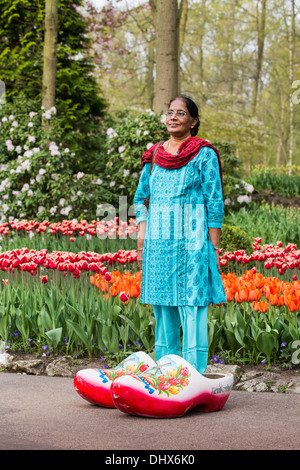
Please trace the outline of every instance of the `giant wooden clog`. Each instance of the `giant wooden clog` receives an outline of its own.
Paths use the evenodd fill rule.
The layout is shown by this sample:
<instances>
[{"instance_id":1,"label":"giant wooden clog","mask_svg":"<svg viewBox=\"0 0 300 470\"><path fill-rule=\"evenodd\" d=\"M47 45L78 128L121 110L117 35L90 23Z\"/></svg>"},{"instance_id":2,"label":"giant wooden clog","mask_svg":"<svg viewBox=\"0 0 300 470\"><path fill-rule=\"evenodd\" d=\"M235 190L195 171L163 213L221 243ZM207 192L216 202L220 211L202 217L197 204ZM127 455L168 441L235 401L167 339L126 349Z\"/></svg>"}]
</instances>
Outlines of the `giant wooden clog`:
<instances>
[{"instance_id":1,"label":"giant wooden clog","mask_svg":"<svg viewBox=\"0 0 300 470\"><path fill-rule=\"evenodd\" d=\"M111 408L116 408L112 400L110 391L111 385L115 379L127 374L140 374L156 364L150 356L144 352L138 352L129 356L123 361L115 367L110 369L95 369L97 368L84 369L77 372L74 378L74 387L78 394L87 401L93 404Z\"/></svg>"},{"instance_id":2,"label":"giant wooden clog","mask_svg":"<svg viewBox=\"0 0 300 470\"><path fill-rule=\"evenodd\" d=\"M129 375L120 377L112 383L111 392L113 403L122 412L135 415L158 418L172 418L182 416L190 410L210 412L222 409L230 394L233 384L233 375L227 373L202 375L190 364L182 358L176 355L167 355L160 359L156 366L139 375Z\"/></svg>"}]
</instances>

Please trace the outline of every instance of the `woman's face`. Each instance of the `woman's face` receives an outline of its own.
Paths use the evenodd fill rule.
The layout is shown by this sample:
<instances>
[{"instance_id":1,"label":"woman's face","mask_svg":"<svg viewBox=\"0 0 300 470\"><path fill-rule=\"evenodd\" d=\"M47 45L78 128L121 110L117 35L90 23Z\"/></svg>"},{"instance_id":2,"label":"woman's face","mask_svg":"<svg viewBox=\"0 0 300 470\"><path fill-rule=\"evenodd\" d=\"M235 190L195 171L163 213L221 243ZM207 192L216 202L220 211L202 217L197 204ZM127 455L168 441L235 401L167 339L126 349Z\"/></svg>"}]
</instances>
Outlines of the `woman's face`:
<instances>
[{"instance_id":1,"label":"woman's face","mask_svg":"<svg viewBox=\"0 0 300 470\"><path fill-rule=\"evenodd\" d=\"M167 130L171 136L178 137L182 137L187 136L191 134L191 129L197 122L197 118L192 118L189 113L184 100L177 97L171 104L167 112L166 121Z\"/></svg>"}]
</instances>

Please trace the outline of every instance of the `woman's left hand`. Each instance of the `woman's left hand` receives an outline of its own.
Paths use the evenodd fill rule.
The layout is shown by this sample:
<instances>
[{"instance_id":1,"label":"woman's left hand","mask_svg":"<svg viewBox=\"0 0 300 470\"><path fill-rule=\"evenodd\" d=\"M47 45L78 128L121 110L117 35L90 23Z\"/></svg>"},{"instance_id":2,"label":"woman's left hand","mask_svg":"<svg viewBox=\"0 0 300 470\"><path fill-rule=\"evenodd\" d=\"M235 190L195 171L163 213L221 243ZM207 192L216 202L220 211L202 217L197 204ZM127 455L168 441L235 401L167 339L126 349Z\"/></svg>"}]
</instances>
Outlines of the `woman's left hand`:
<instances>
[{"instance_id":1,"label":"woman's left hand","mask_svg":"<svg viewBox=\"0 0 300 470\"><path fill-rule=\"evenodd\" d=\"M218 251L216 249L215 254L216 252L217 263L217 267L220 274L222 274L222 272L220 262L220 256Z\"/></svg>"}]
</instances>

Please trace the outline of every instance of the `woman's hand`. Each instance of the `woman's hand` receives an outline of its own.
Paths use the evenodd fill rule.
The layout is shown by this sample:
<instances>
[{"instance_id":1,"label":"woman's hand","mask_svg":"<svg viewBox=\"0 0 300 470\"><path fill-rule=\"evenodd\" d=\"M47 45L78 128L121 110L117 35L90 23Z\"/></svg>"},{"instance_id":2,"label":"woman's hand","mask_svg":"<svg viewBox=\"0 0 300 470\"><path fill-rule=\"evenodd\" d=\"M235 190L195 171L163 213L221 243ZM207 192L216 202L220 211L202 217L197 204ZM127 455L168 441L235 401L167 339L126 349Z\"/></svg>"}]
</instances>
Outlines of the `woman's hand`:
<instances>
[{"instance_id":1,"label":"woman's hand","mask_svg":"<svg viewBox=\"0 0 300 470\"><path fill-rule=\"evenodd\" d=\"M139 268L142 269L142 268L143 246L145 237L146 229L146 223L145 221L138 223L137 233L138 231L137 248L137 259Z\"/></svg>"},{"instance_id":2,"label":"woman's hand","mask_svg":"<svg viewBox=\"0 0 300 470\"><path fill-rule=\"evenodd\" d=\"M142 250L138 250L137 253L137 260L139 268L142 269L142 264L143 250L141 249Z\"/></svg>"},{"instance_id":3,"label":"woman's hand","mask_svg":"<svg viewBox=\"0 0 300 470\"><path fill-rule=\"evenodd\" d=\"M216 250L215 250L217 261L217 267L220 274L222 273L220 262L220 256L218 251Z\"/></svg>"},{"instance_id":4,"label":"woman's hand","mask_svg":"<svg viewBox=\"0 0 300 470\"><path fill-rule=\"evenodd\" d=\"M213 247L218 247L219 245L220 240L221 230L220 228L211 228L211 227L207 230L209 230L209 236L212 243ZM220 274L222 273L220 262L219 250L215 249L216 258L217 262L217 267Z\"/></svg>"}]
</instances>

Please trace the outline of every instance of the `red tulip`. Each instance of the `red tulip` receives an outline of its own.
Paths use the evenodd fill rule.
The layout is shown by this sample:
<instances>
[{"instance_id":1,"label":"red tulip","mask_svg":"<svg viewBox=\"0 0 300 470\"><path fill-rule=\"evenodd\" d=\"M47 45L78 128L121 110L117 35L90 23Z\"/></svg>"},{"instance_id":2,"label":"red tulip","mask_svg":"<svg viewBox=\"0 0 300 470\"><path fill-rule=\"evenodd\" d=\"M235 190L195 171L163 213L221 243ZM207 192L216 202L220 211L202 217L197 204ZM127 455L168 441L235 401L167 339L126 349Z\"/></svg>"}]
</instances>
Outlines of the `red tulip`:
<instances>
[{"instance_id":1,"label":"red tulip","mask_svg":"<svg viewBox=\"0 0 300 470\"><path fill-rule=\"evenodd\" d=\"M128 296L125 292L121 292L120 295L120 300L125 303L126 302L130 299L129 298Z\"/></svg>"}]
</instances>

